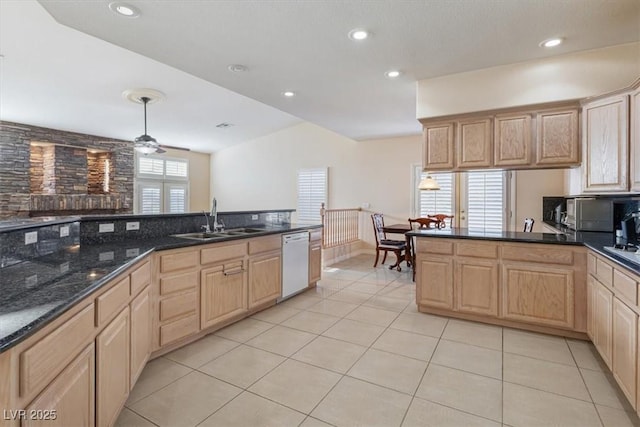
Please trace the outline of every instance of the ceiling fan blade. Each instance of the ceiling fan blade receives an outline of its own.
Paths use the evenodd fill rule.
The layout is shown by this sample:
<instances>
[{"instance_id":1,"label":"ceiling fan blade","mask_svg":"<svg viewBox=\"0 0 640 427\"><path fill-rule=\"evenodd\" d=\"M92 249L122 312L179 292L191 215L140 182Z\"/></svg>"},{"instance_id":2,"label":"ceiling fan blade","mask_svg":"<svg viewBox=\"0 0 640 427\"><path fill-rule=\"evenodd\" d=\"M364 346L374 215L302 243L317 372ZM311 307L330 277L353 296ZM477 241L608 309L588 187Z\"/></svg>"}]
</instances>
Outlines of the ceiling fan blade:
<instances>
[{"instance_id":1,"label":"ceiling fan blade","mask_svg":"<svg viewBox=\"0 0 640 427\"><path fill-rule=\"evenodd\" d=\"M167 148L177 150L188 151L192 151L188 148L181 147L166 145L161 144L158 146L165 148Z\"/></svg>"},{"instance_id":2,"label":"ceiling fan blade","mask_svg":"<svg viewBox=\"0 0 640 427\"><path fill-rule=\"evenodd\" d=\"M158 154L161 154L166 153L166 150L163 149L159 146L156 150L157 155Z\"/></svg>"}]
</instances>

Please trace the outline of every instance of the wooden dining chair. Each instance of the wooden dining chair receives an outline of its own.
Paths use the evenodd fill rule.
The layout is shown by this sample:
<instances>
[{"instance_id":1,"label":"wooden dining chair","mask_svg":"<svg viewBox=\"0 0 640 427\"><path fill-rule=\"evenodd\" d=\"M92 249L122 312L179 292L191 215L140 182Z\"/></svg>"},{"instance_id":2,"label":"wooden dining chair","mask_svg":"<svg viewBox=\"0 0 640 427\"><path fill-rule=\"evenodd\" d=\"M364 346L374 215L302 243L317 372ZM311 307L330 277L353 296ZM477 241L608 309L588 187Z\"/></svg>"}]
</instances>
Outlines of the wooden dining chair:
<instances>
[{"instance_id":1,"label":"wooden dining chair","mask_svg":"<svg viewBox=\"0 0 640 427\"><path fill-rule=\"evenodd\" d=\"M432 215L427 215L428 218L430 218L434 219L438 221L437 228L446 228L447 226L446 221L448 218L449 222L449 228L452 228L452 222L454 217L453 215L441 214L436 214Z\"/></svg>"},{"instance_id":2,"label":"wooden dining chair","mask_svg":"<svg viewBox=\"0 0 640 427\"><path fill-rule=\"evenodd\" d=\"M423 229L438 228L438 220L431 218L417 218L413 219L409 218L408 220L410 228L413 230L416 228L419 229ZM414 237L410 248L406 250L410 251L409 256L413 270L413 279L415 282L416 266L416 261L415 250L416 242Z\"/></svg>"},{"instance_id":3,"label":"wooden dining chair","mask_svg":"<svg viewBox=\"0 0 640 427\"><path fill-rule=\"evenodd\" d=\"M525 218L523 232L531 232L533 227L534 222L535 222L533 218Z\"/></svg>"},{"instance_id":4,"label":"wooden dining chair","mask_svg":"<svg viewBox=\"0 0 640 427\"><path fill-rule=\"evenodd\" d=\"M382 260L382 264L385 263L388 252L393 252L396 256L396 266L397 271L401 271L400 263L404 258L404 252L406 249L406 241L387 239L386 234L383 229L384 227L384 221L383 214L377 213L371 214L376 242L376 257L374 263L374 267L376 267L378 263L380 252L385 252Z\"/></svg>"}]
</instances>

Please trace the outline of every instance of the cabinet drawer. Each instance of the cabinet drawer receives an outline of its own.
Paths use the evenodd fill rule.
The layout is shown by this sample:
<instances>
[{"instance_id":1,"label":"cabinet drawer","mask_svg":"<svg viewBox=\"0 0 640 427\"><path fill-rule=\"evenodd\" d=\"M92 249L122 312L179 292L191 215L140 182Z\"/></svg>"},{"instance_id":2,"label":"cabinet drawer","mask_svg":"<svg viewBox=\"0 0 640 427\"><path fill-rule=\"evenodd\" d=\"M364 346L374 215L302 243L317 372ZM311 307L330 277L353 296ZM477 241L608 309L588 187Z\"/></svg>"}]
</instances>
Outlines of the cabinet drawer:
<instances>
[{"instance_id":1,"label":"cabinet drawer","mask_svg":"<svg viewBox=\"0 0 640 427\"><path fill-rule=\"evenodd\" d=\"M198 263L198 250L191 250L193 251L160 255L160 272L163 273L196 267Z\"/></svg>"},{"instance_id":2,"label":"cabinet drawer","mask_svg":"<svg viewBox=\"0 0 640 427\"><path fill-rule=\"evenodd\" d=\"M182 315L196 312L197 306L197 291L187 293L164 299L160 301L160 321L165 321Z\"/></svg>"},{"instance_id":3,"label":"cabinet drawer","mask_svg":"<svg viewBox=\"0 0 640 427\"><path fill-rule=\"evenodd\" d=\"M602 283L611 287L613 283L613 267L608 264L600 258L596 258L596 276Z\"/></svg>"},{"instance_id":4,"label":"cabinet drawer","mask_svg":"<svg viewBox=\"0 0 640 427\"><path fill-rule=\"evenodd\" d=\"M281 249L282 245L282 239L281 235L272 235L274 236L269 236L253 239L249 241L249 254L253 254L275 250Z\"/></svg>"},{"instance_id":5,"label":"cabinet drawer","mask_svg":"<svg viewBox=\"0 0 640 427\"><path fill-rule=\"evenodd\" d=\"M62 369L89 343L94 331L94 305L90 304L70 319L20 355L20 396L30 396L39 391L53 380Z\"/></svg>"},{"instance_id":6,"label":"cabinet drawer","mask_svg":"<svg viewBox=\"0 0 640 427\"><path fill-rule=\"evenodd\" d=\"M614 294L617 296L622 296L628 300L631 304L637 304L637 284L635 280L615 269L613 271L613 280Z\"/></svg>"},{"instance_id":7,"label":"cabinet drawer","mask_svg":"<svg viewBox=\"0 0 640 427\"><path fill-rule=\"evenodd\" d=\"M199 285L198 276L199 278L198 272L194 271L195 272L191 272L173 276L161 278L160 281L160 294L162 296L181 291L190 289L194 289Z\"/></svg>"},{"instance_id":8,"label":"cabinet drawer","mask_svg":"<svg viewBox=\"0 0 640 427\"><path fill-rule=\"evenodd\" d=\"M440 240L432 239L417 238L416 248L417 252L424 253L429 253L451 255L453 254L453 242L444 239Z\"/></svg>"},{"instance_id":9,"label":"cabinet drawer","mask_svg":"<svg viewBox=\"0 0 640 427\"><path fill-rule=\"evenodd\" d=\"M128 302L130 294L130 278L127 276L110 289L98 297L96 299L96 326L102 325L119 311Z\"/></svg>"},{"instance_id":10,"label":"cabinet drawer","mask_svg":"<svg viewBox=\"0 0 640 427\"><path fill-rule=\"evenodd\" d=\"M525 243L525 244L516 245L504 244L502 248L502 258L508 260L533 262L569 265L573 265L573 251L565 246L560 247L556 247L552 245L537 245Z\"/></svg>"},{"instance_id":11,"label":"cabinet drawer","mask_svg":"<svg viewBox=\"0 0 640 427\"><path fill-rule=\"evenodd\" d=\"M151 268L149 262L145 262L134 271L131 274L131 295L135 296L147 285L151 282Z\"/></svg>"},{"instance_id":12,"label":"cabinet drawer","mask_svg":"<svg viewBox=\"0 0 640 427\"><path fill-rule=\"evenodd\" d=\"M247 254L247 241L234 244L218 245L201 250L201 264L207 264L235 258L241 258Z\"/></svg>"},{"instance_id":13,"label":"cabinet drawer","mask_svg":"<svg viewBox=\"0 0 640 427\"><path fill-rule=\"evenodd\" d=\"M462 256L475 257L496 259L498 255L498 243L479 242L473 241L465 242L459 241L461 242L456 243L456 254Z\"/></svg>"},{"instance_id":14,"label":"cabinet drawer","mask_svg":"<svg viewBox=\"0 0 640 427\"><path fill-rule=\"evenodd\" d=\"M318 229L320 230L314 230L310 231L310 241L320 241L322 238L322 233L323 233L322 229Z\"/></svg>"},{"instance_id":15,"label":"cabinet drawer","mask_svg":"<svg viewBox=\"0 0 640 427\"><path fill-rule=\"evenodd\" d=\"M198 317L196 314L167 324L160 327L160 345L163 346L174 341L198 332L199 328L199 321Z\"/></svg>"}]
</instances>

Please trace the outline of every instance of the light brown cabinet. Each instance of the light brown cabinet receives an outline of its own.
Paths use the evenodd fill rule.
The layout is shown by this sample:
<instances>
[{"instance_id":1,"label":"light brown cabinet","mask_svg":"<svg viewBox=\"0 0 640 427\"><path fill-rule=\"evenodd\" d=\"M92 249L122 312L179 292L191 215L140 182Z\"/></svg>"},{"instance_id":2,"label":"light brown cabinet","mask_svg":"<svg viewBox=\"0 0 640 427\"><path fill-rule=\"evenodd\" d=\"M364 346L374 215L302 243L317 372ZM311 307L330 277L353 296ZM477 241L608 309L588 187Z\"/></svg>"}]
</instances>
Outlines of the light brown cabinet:
<instances>
[{"instance_id":1,"label":"light brown cabinet","mask_svg":"<svg viewBox=\"0 0 640 427\"><path fill-rule=\"evenodd\" d=\"M614 377L620 386L623 392L635 408L636 400L637 352L637 335L638 315L626 305L618 299L614 297L612 314L613 312L612 357L613 373Z\"/></svg>"},{"instance_id":2,"label":"light brown cabinet","mask_svg":"<svg viewBox=\"0 0 640 427\"><path fill-rule=\"evenodd\" d=\"M629 98L627 94L619 94L587 103L583 106L583 191L588 192L616 192L628 190L628 157L629 153L628 138L628 130Z\"/></svg>"},{"instance_id":3,"label":"light brown cabinet","mask_svg":"<svg viewBox=\"0 0 640 427\"><path fill-rule=\"evenodd\" d=\"M536 135L536 164L552 166L578 163L580 154L579 146L575 141L579 141L578 132L578 109L561 109L563 110L541 112L536 115L537 130Z\"/></svg>"},{"instance_id":4,"label":"light brown cabinet","mask_svg":"<svg viewBox=\"0 0 640 427\"><path fill-rule=\"evenodd\" d=\"M247 275L244 258L239 260L231 260L223 264L201 270L201 329L208 328L248 312L247 293Z\"/></svg>"},{"instance_id":5,"label":"light brown cabinet","mask_svg":"<svg viewBox=\"0 0 640 427\"><path fill-rule=\"evenodd\" d=\"M321 279L322 267L322 249L321 242L319 241L317 242L310 242L309 253L309 283L312 287Z\"/></svg>"},{"instance_id":6,"label":"light brown cabinet","mask_svg":"<svg viewBox=\"0 0 640 427\"><path fill-rule=\"evenodd\" d=\"M130 386L130 314L128 306L96 337L96 423L97 427L108 426L113 426L129 394Z\"/></svg>"},{"instance_id":7,"label":"light brown cabinet","mask_svg":"<svg viewBox=\"0 0 640 427\"><path fill-rule=\"evenodd\" d=\"M640 192L640 87L638 87L630 94L630 177L630 191Z\"/></svg>"},{"instance_id":8,"label":"light brown cabinet","mask_svg":"<svg viewBox=\"0 0 640 427\"><path fill-rule=\"evenodd\" d=\"M593 302L591 314L593 325L593 335L592 340L594 344L607 366L612 370L612 336L613 330L612 319L613 293L598 281L590 275L589 280L593 286L592 297Z\"/></svg>"},{"instance_id":9,"label":"light brown cabinet","mask_svg":"<svg viewBox=\"0 0 640 427\"><path fill-rule=\"evenodd\" d=\"M416 259L416 296L418 304L432 307L448 309L453 309L453 260L449 257L418 253Z\"/></svg>"},{"instance_id":10,"label":"light brown cabinet","mask_svg":"<svg viewBox=\"0 0 640 427\"><path fill-rule=\"evenodd\" d=\"M462 120L457 123L456 163L458 168L469 168L488 167L492 166L493 152L492 129L492 118L480 118L478 119Z\"/></svg>"},{"instance_id":11,"label":"light brown cabinet","mask_svg":"<svg viewBox=\"0 0 640 427\"><path fill-rule=\"evenodd\" d=\"M281 252L277 251L250 258L249 263L249 273L248 308L252 309L269 302L272 302L282 296L281 263Z\"/></svg>"},{"instance_id":12,"label":"light brown cabinet","mask_svg":"<svg viewBox=\"0 0 640 427\"><path fill-rule=\"evenodd\" d=\"M495 147L494 164L497 166L521 166L531 164L531 144L532 138L531 119L531 115L527 114L509 114L495 117L494 131L495 135Z\"/></svg>"},{"instance_id":13,"label":"light brown cabinet","mask_svg":"<svg viewBox=\"0 0 640 427\"><path fill-rule=\"evenodd\" d=\"M22 421L22 426L26 427L39 426L54 426L58 427L79 426L95 426L94 406L95 402L95 365L94 346L93 342L84 349L62 372L58 377L47 386L44 390L26 409L28 414L34 411L43 416L36 418L29 417Z\"/></svg>"},{"instance_id":14,"label":"light brown cabinet","mask_svg":"<svg viewBox=\"0 0 640 427\"><path fill-rule=\"evenodd\" d=\"M149 358L151 351L152 323L151 287L147 286L130 304L131 322L131 346L130 369L130 388L132 388L140 375Z\"/></svg>"},{"instance_id":15,"label":"light brown cabinet","mask_svg":"<svg viewBox=\"0 0 640 427\"><path fill-rule=\"evenodd\" d=\"M454 282L455 296L455 309L461 312L466 312L494 316L498 316L498 265L496 260L488 260L465 258L457 258L455 262L455 278Z\"/></svg>"},{"instance_id":16,"label":"light brown cabinet","mask_svg":"<svg viewBox=\"0 0 640 427\"><path fill-rule=\"evenodd\" d=\"M436 124L431 124L423 126L423 168L430 170L448 170L454 168L454 123L440 123Z\"/></svg>"}]
</instances>

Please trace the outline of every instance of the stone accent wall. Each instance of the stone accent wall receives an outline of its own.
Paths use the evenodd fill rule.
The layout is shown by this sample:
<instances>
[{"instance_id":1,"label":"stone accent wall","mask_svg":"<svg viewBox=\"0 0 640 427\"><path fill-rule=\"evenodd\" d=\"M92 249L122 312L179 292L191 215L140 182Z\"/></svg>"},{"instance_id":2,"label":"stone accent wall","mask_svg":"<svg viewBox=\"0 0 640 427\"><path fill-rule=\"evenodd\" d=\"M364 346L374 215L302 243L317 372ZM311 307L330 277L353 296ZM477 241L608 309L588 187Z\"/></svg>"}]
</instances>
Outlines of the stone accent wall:
<instances>
[{"instance_id":1,"label":"stone accent wall","mask_svg":"<svg viewBox=\"0 0 640 427\"><path fill-rule=\"evenodd\" d=\"M22 217L46 214L56 214L57 210L70 211L77 214L100 211L104 213L131 213L133 209L134 154L132 142L9 122L0 121L0 218ZM50 194L51 186L48 177L44 176L45 166L45 155L43 150L43 160L42 175L43 189L37 198L32 199L31 160L31 142L37 142L55 144L54 161L58 153L69 161L55 165L59 170L53 185L56 193ZM106 195L83 197L79 192L87 193L88 179L86 149L107 152L111 155L110 164L110 192ZM84 171L79 173L80 165L84 160ZM63 177L59 184L57 176ZM66 196L61 201L60 196Z\"/></svg>"},{"instance_id":2,"label":"stone accent wall","mask_svg":"<svg viewBox=\"0 0 640 427\"><path fill-rule=\"evenodd\" d=\"M113 172L111 158L111 153L88 153L87 157L88 179L88 185L87 192L90 194L103 194L108 193L111 186L111 180L114 175ZM105 192L105 180L107 190ZM106 172L108 167L108 175Z\"/></svg>"},{"instance_id":3,"label":"stone accent wall","mask_svg":"<svg viewBox=\"0 0 640 427\"><path fill-rule=\"evenodd\" d=\"M30 150L30 190L32 194L44 194L44 189L43 185L44 179L44 147L41 146L31 145Z\"/></svg>"}]
</instances>

